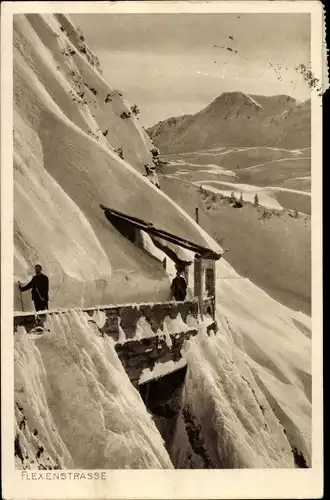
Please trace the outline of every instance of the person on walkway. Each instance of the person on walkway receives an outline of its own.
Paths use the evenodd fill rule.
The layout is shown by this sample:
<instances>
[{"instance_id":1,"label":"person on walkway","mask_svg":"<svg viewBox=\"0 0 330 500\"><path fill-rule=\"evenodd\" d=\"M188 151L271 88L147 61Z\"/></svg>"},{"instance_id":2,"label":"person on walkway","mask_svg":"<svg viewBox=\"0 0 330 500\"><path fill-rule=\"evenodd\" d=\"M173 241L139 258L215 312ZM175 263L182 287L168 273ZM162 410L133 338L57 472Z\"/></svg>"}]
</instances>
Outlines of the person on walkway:
<instances>
[{"instance_id":1,"label":"person on walkway","mask_svg":"<svg viewBox=\"0 0 330 500\"><path fill-rule=\"evenodd\" d=\"M184 301L186 297L187 291L187 283L185 279L181 274L181 270L177 270L176 277L173 279L171 287L172 295L175 299L177 301Z\"/></svg>"},{"instance_id":2,"label":"person on walkway","mask_svg":"<svg viewBox=\"0 0 330 500\"><path fill-rule=\"evenodd\" d=\"M35 275L27 285L23 286L19 283L19 287L21 291L32 289L32 298L36 311L44 310L48 309L49 280L47 276L42 273L42 266L38 264L34 266L35 271Z\"/></svg>"}]
</instances>

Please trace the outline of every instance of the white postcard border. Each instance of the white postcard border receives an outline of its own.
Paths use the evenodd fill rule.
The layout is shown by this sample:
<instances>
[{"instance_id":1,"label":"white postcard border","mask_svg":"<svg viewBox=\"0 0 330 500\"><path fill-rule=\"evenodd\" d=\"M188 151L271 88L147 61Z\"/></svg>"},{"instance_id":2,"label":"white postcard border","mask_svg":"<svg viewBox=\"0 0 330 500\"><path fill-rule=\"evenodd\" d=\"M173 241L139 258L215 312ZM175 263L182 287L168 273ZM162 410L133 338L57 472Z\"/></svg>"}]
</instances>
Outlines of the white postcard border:
<instances>
[{"instance_id":1,"label":"white postcard border","mask_svg":"<svg viewBox=\"0 0 330 500\"><path fill-rule=\"evenodd\" d=\"M29 498L33 499L60 498L75 499L104 498L151 499L164 498L168 499L191 498L219 499L244 498L318 498L322 496L323 487L322 342L322 140L322 99L316 92L312 92L312 304L313 330L312 343L313 433L312 468L289 470L252 469L232 470L122 470L98 471L106 474L106 479L93 480L77 479L29 479L22 477L23 471L15 470L13 448L14 439L13 348L13 329L12 322L13 300L13 181L12 176L13 150L12 132L13 128L12 15L16 13L49 13L54 12L77 13L145 13L196 12L211 13L220 12L311 13L311 45L313 74L322 82L324 67L322 44L324 30L322 4L315 1L260 1L223 2L176 2L172 1L144 2L3 2L1 21L1 167L1 290L2 404L2 475L3 497L9 499ZM69 474L70 471L48 471L52 474L58 472ZM75 470L71 474L83 472ZM43 474L47 471L35 471Z\"/></svg>"}]
</instances>

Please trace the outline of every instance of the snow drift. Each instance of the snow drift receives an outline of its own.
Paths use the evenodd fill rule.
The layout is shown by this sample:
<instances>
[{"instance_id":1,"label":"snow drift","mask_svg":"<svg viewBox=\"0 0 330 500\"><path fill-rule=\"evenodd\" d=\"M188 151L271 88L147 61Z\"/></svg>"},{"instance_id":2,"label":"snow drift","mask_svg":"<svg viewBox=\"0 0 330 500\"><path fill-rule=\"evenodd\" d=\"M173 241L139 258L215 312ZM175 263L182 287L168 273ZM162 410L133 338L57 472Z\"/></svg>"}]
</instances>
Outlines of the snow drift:
<instances>
[{"instance_id":1,"label":"snow drift","mask_svg":"<svg viewBox=\"0 0 330 500\"><path fill-rule=\"evenodd\" d=\"M40 261L49 277L51 285L50 300L52 306L85 306L134 300L163 300L169 297L169 281L161 264L146 252L137 248L109 224L99 206L101 204L147 220L159 227L204 245L205 241L195 222L143 176L145 164L152 164L152 143L118 90L112 88L103 78L89 50L66 15L14 15L14 232L16 280L26 281L33 265ZM28 294L24 294L25 309L32 309ZM21 307L15 285L15 310ZM123 150L123 160L116 152L119 147Z\"/></svg>"},{"instance_id":2,"label":"snow drift","mask_svg":"<svg viewBox=\"0 0 330 500\"><path fill-rule=\"evenodd\" d=\"M186 343L185 352L188 368L181 403L181 410L170 450L172 461L180 468L234 468L269 467L273 468L294 467L297 456L302 456L307 466L311 467L311 322L310 318L302 313L295 312L281 305L246 279L242 279L225 261L219 261L218 266L218 334L209 336L202 330L198 337L192 338Z\"/></svg>"},{"instance_id":3,"label":"snow drift","mask_svg":"<svg viewBox=\"0 0 330 500\"><path fill-rule=\"evenodd\" d=\"M266 399L249 373L248 366L237 356L229 356L226 352L228 345L224 338L202 334L196 339L190 341L188 352L188 371L186 377L183 396L182 409L178 420L171 453L178 468L236 468L295 467L290 445L285 435L284 430L271 409Z\"/></svg>"},{"instance_id":4,"label":"snow drift","mask_svg":"<svg viewBox=\"0 0 330 500\"><path fill-rule=\"evenodd\" d=\"M132 387L114 349L113 341L100 335L84 313L71 311L48 318L43 335L27 334L22 327L15 336L16 466L20 468L172 468L293 468L299 455L307 466L311 466L311 428L310 319L279 304L247 280L242 280L228 264L220 261L218 265L218 333L207 336L206 331L207 318L185 324L181 317L165 322L163 333L182 331L193 325L200 333L184 345L184 359L178 363L157 364L153 371L145 370L141 377L141 383L168 373L169 368L178 369L187 362L187 371L180 403L180 411L166 450L162 439L138 392ZM150 325L145 320L137 326L136 338L150 336ZM100 312L94 319L102 326Z\"/></svg>"},{"instance_id":5,"label":"snow drift","mask_svg":"<svg viewBox=\"0 0 330 500\"><path fill-rule=\"evenodd\" d=\"M133 387L118 358L111 340L96 335L83 312L73 311L49 317L45 326L49 331L41 335L27 335L23 327L15 336L15 359L16 467L30 469L47 468L110 469L173 468L159 434L138 393Z\"/></svg>"}]
</instances>

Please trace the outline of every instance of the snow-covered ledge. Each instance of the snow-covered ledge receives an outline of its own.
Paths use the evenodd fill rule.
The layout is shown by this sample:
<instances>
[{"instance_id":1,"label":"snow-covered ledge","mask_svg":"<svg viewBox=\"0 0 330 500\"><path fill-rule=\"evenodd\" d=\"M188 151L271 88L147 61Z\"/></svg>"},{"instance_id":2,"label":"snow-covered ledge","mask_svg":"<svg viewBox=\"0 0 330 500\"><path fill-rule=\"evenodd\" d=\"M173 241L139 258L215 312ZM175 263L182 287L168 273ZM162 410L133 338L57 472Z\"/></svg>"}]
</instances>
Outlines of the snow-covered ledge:
<instances>
[{"instance_id":1,"label":"snow-covered ledge","mask_svg":"<svg viewBox=\"0 0 330 500\"><path fill-rule=\"evenodd\" d=\"M173 301L153 303L135 303L115 305L101 305L81 309L85 312L92 318L98 311L104 314L105 317L103 325L98 327L102 333L112 337L117 342L119 339L121 328L125 331L125 335L126 339L131 339L135 337L136 329L138 321L142 317L146 318L154 333L163 328L163 322L166 317L175 318L180 314L183 321L186 322L187 317L191 315L196 318L200 313L215 317L215 306L213 297L205 297L202 301L202 311L200 311L200 303L196 300L180 302ZM32 312L16 312L14 315L14 331L16 331L18 326L24 326L27 332L31 331L36 325L36 313ZM47 315L60 314L67 311L67 309L56 309L37 313L39 324L42 327Z\"/></svg>"},{"instance_id":2,"label":"snow-covered ledge","mask_svg":"<svg viewBox=\"0 0 330 500\"><path fill-rule=\"evenodd\" d=\"M141 376L144 380L148 373L148 378L159 377L159 373L171 373L178 362L183 363L181 353L184 342L193 336L197 335L201 327L209 331L217 331L217 325L214 319L214 304L213 297L209 297L202 300L202 312L198 301L128 304L113 306L103 306L84 309L87 319L95 328L96 333L102 336L108 336L113 339L117 353L132 383L137 385ZM28 333L43 333L43 325L48 315L61 314L64 310L55 310L39 313L37 324L35 313L18 313L14 315L14 332L19 326L23 326ZM158 365L167 363L162 368ZM158 369L154 370L157 363Z\"/></svg>"}]
</instances>

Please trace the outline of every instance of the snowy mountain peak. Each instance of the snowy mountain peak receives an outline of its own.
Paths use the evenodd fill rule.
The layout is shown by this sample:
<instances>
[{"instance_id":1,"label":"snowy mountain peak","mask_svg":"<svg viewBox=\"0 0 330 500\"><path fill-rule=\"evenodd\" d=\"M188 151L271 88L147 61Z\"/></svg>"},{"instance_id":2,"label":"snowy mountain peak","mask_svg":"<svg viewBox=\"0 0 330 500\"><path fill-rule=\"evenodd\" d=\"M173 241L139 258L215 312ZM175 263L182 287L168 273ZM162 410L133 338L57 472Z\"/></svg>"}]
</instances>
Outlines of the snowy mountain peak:
<instances>
[{"instance_id":1,"label":"snowy mountain peak","mask_svg":"<svg viewBox=\"0 0 330 500\"><path fill-rule=\"evenodd\" d=\"M241 92L225 92L212 101L209 105L194 115L188 115L167 120L148 129L149 136L155 140L156 145L165 153L186 152L213 146L240 146L244 147L261 146L291 148L310 147L310 106L298 103L294 98L284 95L269 96L251 95ZM302 108L306 119L300 120L297 112Z\"/></svg>"},{"instance_id":2,"label":"snowy mountain peak","mask_svg":"<svg viewBox=\"0 0 330 500\"><path fill-rule=\"evenodd\" d=\"M242 108L246 107L250 109L262 109L262 106L253 98L249 95L242 92L235 91L237 92L227 92L223 93L212 102L204 111L211 110L217 108L227 107L231 108L234 107L238 107Z\"/></svg>"}]
</instances>

